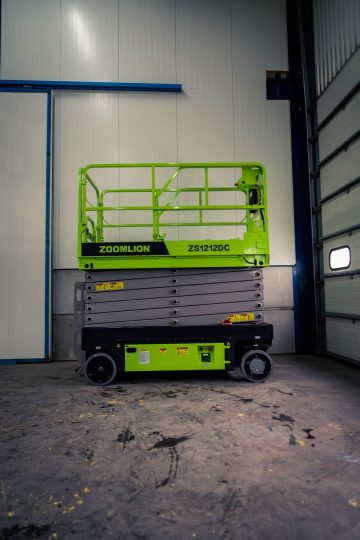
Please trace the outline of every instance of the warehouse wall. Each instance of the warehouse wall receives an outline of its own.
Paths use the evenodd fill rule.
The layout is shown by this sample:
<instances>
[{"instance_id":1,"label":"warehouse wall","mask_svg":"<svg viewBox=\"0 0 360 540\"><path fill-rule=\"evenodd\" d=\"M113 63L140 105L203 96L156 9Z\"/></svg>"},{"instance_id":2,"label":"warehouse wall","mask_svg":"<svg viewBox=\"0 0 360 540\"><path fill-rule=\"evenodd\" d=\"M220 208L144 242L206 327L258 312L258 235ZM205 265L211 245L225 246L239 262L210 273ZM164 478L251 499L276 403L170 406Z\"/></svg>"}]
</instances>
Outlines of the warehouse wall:
<instances>
[{"instance_id":1,"label":"warehouse wall","mask_svg":"<svg viewBox=\"0 0 360 540\"><path fill-rule=\"evenodd\" d=\"M72 288L72 280L76 270L77 168L91 162L182 161L262 161L268 170L271 256L272 269L267 270L272 287L266 292L268 307L274 310L268 320L279 320L277 336L280 350L293 351L292 266L295 262L294 245L289 107L288 101L266 101L265 70L287 70L286 0L108 0L104 2L97 0L2 0L2 33L1 78L101 81L183 83L182 95L82 93L58 93L55 97L54 138L54 233L53 237L54 293L54 336L69 336ZM58 283L61 296L65 297L66 313L58 305Z\"/></svg>"}]
</instances>

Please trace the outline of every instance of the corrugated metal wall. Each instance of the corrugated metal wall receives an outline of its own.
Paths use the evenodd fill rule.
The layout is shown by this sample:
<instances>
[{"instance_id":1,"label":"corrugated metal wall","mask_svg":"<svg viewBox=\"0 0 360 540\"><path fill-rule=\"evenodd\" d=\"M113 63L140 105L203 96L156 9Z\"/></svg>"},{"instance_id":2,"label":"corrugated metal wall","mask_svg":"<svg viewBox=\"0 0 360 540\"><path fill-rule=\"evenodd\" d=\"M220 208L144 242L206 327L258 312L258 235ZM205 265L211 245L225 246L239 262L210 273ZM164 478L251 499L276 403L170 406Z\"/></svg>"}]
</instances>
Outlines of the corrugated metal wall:
<instances>
[{"instance_id":1,"label":"corrugated metal wall","mask_svg":"<svg viewBox=\"0 0 360 540\"><path fill-rule=\"evenodd\" d=\"M182 83L184 92L180 95L132 94L84 94L64 93L55 95L54 171L54 268L63 270L77 267L76 255L77 169L88 162L127 161L262 161L268 170L271 255L271 265L286 266L291 288L291 265L295 264L289 108L288 101L266 101L266 69L287 70L286 0L109 0L105 2L98 0L3 0L1 78ZM285 316L293 327L292 301ZM293 338L291 334L286 349L293 349ZM284 296L293 296L291 289ZM277 297L282 293L280 284Z\"/></svg>"},{"instance_id":2,"label":"corrugated metal wall","mask_svg":"<svg viewBox=\"0 0 360 540\"><path fill-rule=\"evenodd\" d=\"M314 0L314 13L316 69L316 73L317 91L319 95L323 92L360 45L360 4L359 0Z\"/></svg>"}]
</instances>

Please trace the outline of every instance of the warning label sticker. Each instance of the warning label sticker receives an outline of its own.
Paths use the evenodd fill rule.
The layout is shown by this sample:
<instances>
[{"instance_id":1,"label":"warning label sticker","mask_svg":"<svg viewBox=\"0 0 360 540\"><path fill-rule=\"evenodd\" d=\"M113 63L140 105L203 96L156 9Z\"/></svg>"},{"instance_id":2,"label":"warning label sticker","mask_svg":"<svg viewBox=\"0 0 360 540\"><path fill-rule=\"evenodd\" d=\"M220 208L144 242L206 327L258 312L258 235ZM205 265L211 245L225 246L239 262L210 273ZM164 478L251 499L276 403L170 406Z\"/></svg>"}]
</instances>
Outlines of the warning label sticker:
<instances>
[{"instance_id":1,"label":"warning label sticker","mask_svg":"<svg viewBox=\"0 0 360 540\"><path fill-rule=\"evenodd\" d=\"M254 321L255 319L255 314L252 312L249 312L245 313L231 314L226 317L226 321L228 321L231 323L243 322L250 321Z\"/></svg>"},{"instance_id":2,"label":"warning label sticker","mask_svg":"<svg viewBox=\"0 0 360 540\"><path fill-rule=\"evenodd\" d=\"M107 291L120 290L124 289L124 282L118 281L114 282L110 282L98 283L95 286L96 291Z\"/></svg>"},{"instance_id":3,"label":"warning label sticker","mask_svg":"<svg viewBox=\"0 0 360 540\"><path fill-rule=\"evenodd\" d=\"M159 351L161 355L166 354L167 354L167 350L168 352L167 348L160 348Z\"/></svg>"},{"instance_id":4,"label":"warning label sticker","mask_svg":"<svg viewBox=\"0 0 360 540\"><path fill-rule=\"evenodd\" d=\"M141 350L139 356L139 364L143 365L146 364L150 364L150 351L148 350Z\"/></svg>"},{"instance_id":5,"label":"warning label sticker","mask_svg":"<svg viewBox=\"0 0 360 540\"><path fill-rule=\"evenodd\" d=\"M189 353L189 348L187 347L177 347L177 351L178 355L188 355Z\"/></svg>"}]
</instances>

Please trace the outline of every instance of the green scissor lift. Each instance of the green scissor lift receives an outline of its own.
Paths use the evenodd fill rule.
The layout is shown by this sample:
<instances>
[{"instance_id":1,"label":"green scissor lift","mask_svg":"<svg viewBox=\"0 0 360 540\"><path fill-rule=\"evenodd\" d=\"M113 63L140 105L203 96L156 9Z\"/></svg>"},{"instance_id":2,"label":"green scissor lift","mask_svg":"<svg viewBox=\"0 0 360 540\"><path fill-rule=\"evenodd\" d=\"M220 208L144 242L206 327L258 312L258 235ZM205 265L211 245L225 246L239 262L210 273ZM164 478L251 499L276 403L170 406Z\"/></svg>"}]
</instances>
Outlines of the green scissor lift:
<instances>
[{"instance_id":1,"label":"green scissor lift","mask_svg":"<svg viewBox=\"0 0 360 540\"><path fill-rule=\"evenodd\" d=\"M269 263L268 223L265 167L258 163L152 163L130 164L91 164L79 170L78 239L79 268L88 272L95 282L100 274L99 290L116 291L118 299L123 283L121 273L129 270L160 269L192 269L237 267L244 269L266 267ZM237 325L184 326L176 328L141 327L129 328L112 325L84 325L82 332L82 346L86 359L82 366L88 381L94 384L107 384L113 380L117 373L130 371L235 370L240 364L243 375L250 380L265 380L271 373L271 360L266 351L272 340L272 325L252 321L250 313L247 321ZM126 240L128 230L140 231L141 240ZM224 231L236 232L229 238ZM115 274L121 277L114 281Z\"/></svg>"}]
</instances>

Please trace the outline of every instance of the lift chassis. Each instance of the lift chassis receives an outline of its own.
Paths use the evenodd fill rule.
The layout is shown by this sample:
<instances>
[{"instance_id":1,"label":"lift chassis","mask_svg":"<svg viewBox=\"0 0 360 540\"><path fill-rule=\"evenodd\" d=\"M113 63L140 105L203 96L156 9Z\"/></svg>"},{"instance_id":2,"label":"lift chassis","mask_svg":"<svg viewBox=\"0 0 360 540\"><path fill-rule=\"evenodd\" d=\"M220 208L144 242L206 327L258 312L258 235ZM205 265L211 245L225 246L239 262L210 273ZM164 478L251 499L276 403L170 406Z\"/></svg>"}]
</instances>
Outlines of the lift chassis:
<instances>
[{"instance_id":1,"label":"lift chassis","mask_svg":"<svg viewBox=\"0 0 360 540\"><path fill-rule=\"evenodd\" d=\"M219 370L238 373L252 382L264 381L270 376L272 367L270 356L265 352L272 342L273 334L272 325L265 323L244 323L240 325L218 325L171 327L145 327L98 328L84 327L82 331L82 348L86 353L83 369L88 382L97 385L110 384L118 374L130 372L208 371Z\"/></svg>"}]
</instances>

